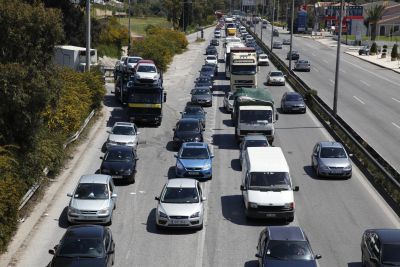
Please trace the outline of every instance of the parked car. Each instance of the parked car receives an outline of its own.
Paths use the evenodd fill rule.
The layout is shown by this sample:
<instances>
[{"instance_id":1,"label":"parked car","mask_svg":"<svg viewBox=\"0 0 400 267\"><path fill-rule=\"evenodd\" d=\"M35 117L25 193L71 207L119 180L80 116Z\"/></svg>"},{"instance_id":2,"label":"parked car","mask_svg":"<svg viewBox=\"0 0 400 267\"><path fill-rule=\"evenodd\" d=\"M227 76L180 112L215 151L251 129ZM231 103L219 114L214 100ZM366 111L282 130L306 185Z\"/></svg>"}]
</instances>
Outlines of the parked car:
<instances>
[{"instance_id":1,"label":"parked car","mask_svg":"<svg viewBox=\"0 0 400 267\"><path fill-rule=\"evenodd\" d=\"M322 257L318 254L314 254L307 236L301 228L297 226L270 226L262 230L259 237L256 256L259 262L259 266L265 267L284 266L318 267L317 259Z\"/></svg>"},{"instance_id":2,"label":"parked car","mask_svg":"<svg viewBox=\"0 0 400 267\"><path fill-rule=\"evenodd\" d=\"M183 119L187 118L198 119L201 123L204 129L206 121L206 114L207 114L201 106L197 105L187 105L184 110L185 111L181 112L182 116L181 118Z\"/></svg>"},{"instance_id":3,"label":"parked car","mask_svg":"<svg viewBox=\"0 0 400 267\"><path fill-rule=\"evenodd\" d=\"M224 107L226 111L226 112L231 113L232 113L233 110L234 96L232 92L229 92L225 94L223 102Z\"/></svg>"},{"instance_id":4,"label":"parked car","mask_svg":"<svg viewBox=\"0 0 400 267\"><path fill-rule=\"evenodd\" d=\"M280 71L270 71L267 75L267 85L285 85L285 75Z\"/></svg>"},{"instance_id":5,"label":"parked car","mask_svg":"<svg viewBox=\"0 0 400 267\"><path fill-rule=\"evenodd\" d=\"M209 76L199 76L195 81L195 87L207 87L211 90L213 87L213 81L211 77Z\"/></svg>"},{"instance_id":6,"label":"parked car","mask_svg":"<svg viewBox=\"0 0 400 267\"><path fill-rule=\"evenodd\" d=\"M282 42L278 41L274 41L273 44L273 49L282 49Z\"/></svg>"},{"instance_id":7,"label":"parked car","mask_svg":"<svg viewBox=\"0 0 400 267\"><path fill-rule=\"evenodd\" d=\"M359 55L369 55L370 51L370 47L368 46L363 46L363 47L359 49L359 52L358 50Z\"/></svg>"},{"instance_id":8,"label":"parked car","mask_svg":"<svg viewBox=\"0 0 400 267\"><path fill-rule=\"evenodd\" d=\"M361 265L367 267L400 266L400 229L369 229L363 232L361 243Z\"/></svg>"},{"instance_id":9,"label":"parked car","mask_svg":"<svg viewBox=\"0 0 400 267\"><path fill-rule=\"evenodd\" d=\"M207 87L197 87L191 90L191 103L193 104L197 104L211 107L213 102L211 90Z\"/></svg>"},{"instance_id":10,"label":"parked car","mask_svg":"<svg viewBox=\"0 0 400 267\"><path fill-rule=\"evenodd\" d=\"M206 199L203 195L201 187L197 180L189 178L178 178L176 179L169 179L163 189L159 197L154 197L158 202L156 213L156 226L159 228L169 227L186 228L193 228L201 230L203 228L204 208L203 203Z\"/></svg>"},{"instance_id":11,"label":"parked car","mask_svg":"<svg viewBox=\"0 0 400 267\"><path fill-rule=\"evenodd\" d=\"M284 39L283 41L283 45L290 45L291 41L290 43L290 39Z\"/></svg>"},{"instance_id":12,"label":"parked car","mask_svg":"<svg viewBox=\"0 0 400 267\"><path fill-rule=\"evenodd\" d=\"M115 192L115 187L111 175L93 174L91 175L84 175L79 179L78 184L73 192L67 194L71 199L69 203L67 217L68 222L72 224L79 223L88 223L111 224L113 211L116 205L117 194Z\"/></svg>"},{"instance_id":13,"label":"parked car","mask_svg":"<svg viewBox=\"0 0 400 267\"><path fill-rule=\"evenodd\" d=\"M300 57L299 53L297 52L299 51L293 50L292 51L290 54L290 50L287 54L286 60L287 59L288 61L291 57L292 60L298 60Z\"/></svg>"},{"instance_id":14,"label":"parked car","mask_svg":"<svg viewBox=\"0 0 400 267\"><path fill-rule=\"evenodd\" d=\"M80 225L78 226L72 226L68 228L58 244L54 248L49 250L50 254L54 255L48 267L82 266L102 266L106 267L114 265L115 255L115 244L111 230L107 227L95 225Z\"/></svg>"},{"instance_id":15,"label":"parked car","mask_svg":"<svg viewBox=\"0 0 400 267\"><path fill-rule=\"evenodd\" d=\"M242 166L243 158L243 157L247 148L250 147L266 147L270 146L270 145L266 136L265 135L257 134L249 134L251 135L246 135L240 145L239 150L240 148L239 157L240 163Z\"/></svg>"},{"instance_id":16,"label":"parked car","mask_svg":"<svg viewBox=\"0 0 400 267\"><path fill-rule=\"evenodd\" d=\"M210 45L217 46L219 46L219 40L215 38L214 38L210 41Z\"/></svg>"},{"instance_id":17,"label":"parked car","mask_svg":"<svg viewBox=\"0 0 400 267\"><path fill-rule=\"evenodd\" d=\"M311 164L316 173L318 177L322 176L331 177L345 177L350 178L352 175L352 164L350 158L352 154L348 155L342 144L338 142L332 141L321 141L316 144L313 149L313 152L311 156Z\"/></svg>"},{"instance_id":18,"label":"parked car","mask_svg":"<svg viewBox=\"0 0 400 267\"><path fill-rule=\"evenodd\" d=\"M294 70L299 71L303 71L310 72L311 69L310 62L309 60L301 59L300 59L296 61L294 68Z\"/></svg>"},{"instance_id":19,"label":"parked car","mask_svg":"<svg viewBox=\"0 0 400 267\"><path fill-rule=\"evenodd\" d=\"M196 142L188 142L183 144L178 153L175 157L177 158L176 163L176 177L191 177L201 179L212 179L212 160L214 156L211 152L208 145L206 143Z\"/></svg>"},{"instance_id":20,"label":"parked car","mask_svg":"<svg viewBox=\"0 0 400 267\"><path fill-rule=\"evenodd\" d=\"M106 145L107 149L111 147L112 146L119 145L123 145L131 147L136 150L138 143L138 135L141 133L137 131L137 127L134 123L122 122L116 122L110 131L108 131L109 135L107 139Z\"/></svg>"},{"instance_id":21,"label":"parked car","mask_svg":"<svg viewBox=\"0 0 400 267\"><path fill-rule=\"evenodd\" d=\"M108 149L104 156L99 158L102 159L100 170L101 174L106 174L111 175L113 179L121 179L126 181L129 183L135 183L136 163L138 159L136 155L136 151L129 147L125 146L113 146Z\"/></svg>"},{"instance_id":22,"label":"parked car","mask_svg":"<svg viewBox=\"0 0 400 267\"><path fill-rule=\"evenodd\" d=\"M303 98L302 95L296 92L285 92L282 97L281 102L281 111L282 113L295 112L306 113L306 106Z\"/></svg>"},{"instance_id":23,"label":"parked car","mask_svg":"<svg viewBox=\"0 0 400 267\"><path fill-rule=\"evenodd\" d=\"M203 133L204 129L201 122L197 119L186 118L184 119L180 119L177 123L175 128L173 129L174 133L173 139L175 147L176 148L180 148L181 144L185 142L203 142Z\"/></svg>"},{"instance_id":24,"label":"parked car","mask_svg":"<svg viewBox=\"0 0 400 267\"><path fill-rule=\"evenodd\" d=\"M267 55L263 53L259 55L258 58L258 65L262 65L269 66L269 60L268 55Z\"/></svg>"}]
</instances>

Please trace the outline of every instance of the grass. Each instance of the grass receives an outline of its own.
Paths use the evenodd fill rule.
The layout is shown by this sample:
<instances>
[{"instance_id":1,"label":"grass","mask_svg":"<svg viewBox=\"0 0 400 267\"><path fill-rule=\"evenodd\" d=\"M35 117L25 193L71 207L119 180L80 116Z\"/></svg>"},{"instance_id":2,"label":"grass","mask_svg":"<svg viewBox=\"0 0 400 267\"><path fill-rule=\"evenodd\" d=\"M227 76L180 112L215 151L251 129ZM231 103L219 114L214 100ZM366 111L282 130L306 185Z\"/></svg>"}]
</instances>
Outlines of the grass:
<instances>
[{"instance_id":1,"label":"grass","mask_svg":"<svg viewBox=\"0 0 400 267\"><path fill-rule=\"evenodd\" d=\"M172 24L166 20L168 19L161 17L152 17L136 18L132 18L131 16L131 31L139 35L145 35L145 29L148 25L152 25L161 27L166 28L171 28ZM128 26L128 18L119 18L118 20L121 24L126 26L127 28Z\"/></svg>"},{"instance_id":2,"label":"grass","mask_svg":"<svg viewBox=\"0 0 400 267\"><path fill-rule=\"evenodd\" d=\"M400 41L400 37L399 36L395 36L391 38L386 36L376 36L376 40L374 41L386 41L391 42L389 41L395 42ZM350 41L355 40L355 35L348 35L347 38ZM362 40L365 41L366 41L370 40L370 36L362 36ZM346 39L346 35L343 35L342 38L344 40Z\"/></svg>"}]
</instances>

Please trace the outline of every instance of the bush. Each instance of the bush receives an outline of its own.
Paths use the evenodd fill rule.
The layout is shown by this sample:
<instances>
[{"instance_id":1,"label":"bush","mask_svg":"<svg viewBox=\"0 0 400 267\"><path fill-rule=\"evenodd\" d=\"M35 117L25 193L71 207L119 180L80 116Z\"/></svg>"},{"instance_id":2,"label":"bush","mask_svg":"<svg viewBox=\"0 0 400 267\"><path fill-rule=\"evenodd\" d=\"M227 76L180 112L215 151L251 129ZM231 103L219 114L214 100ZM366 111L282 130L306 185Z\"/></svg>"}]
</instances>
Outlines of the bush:
<instances>
[{"instance_id":1,"label":"bush","mask_svg":"<svg viewBox=\"0 0 400 267\"><path fill-rule=\"evenodd\" d=\"M377 51L377 45L374 41L373 44L372 44L370 49L370 53L375 53L376 55Z\"/></svg>"},{"instance_id":2,"label":"bush","mask_svg":"<svg viewBox=\"0 0 400 267\"><path fill-rule=\"evenodd\" d=\"M398 50L398 45L396 44L394 44L392 48L391 54L391 58L397 59L399 57Z\"/></svg>"}]
</instances>

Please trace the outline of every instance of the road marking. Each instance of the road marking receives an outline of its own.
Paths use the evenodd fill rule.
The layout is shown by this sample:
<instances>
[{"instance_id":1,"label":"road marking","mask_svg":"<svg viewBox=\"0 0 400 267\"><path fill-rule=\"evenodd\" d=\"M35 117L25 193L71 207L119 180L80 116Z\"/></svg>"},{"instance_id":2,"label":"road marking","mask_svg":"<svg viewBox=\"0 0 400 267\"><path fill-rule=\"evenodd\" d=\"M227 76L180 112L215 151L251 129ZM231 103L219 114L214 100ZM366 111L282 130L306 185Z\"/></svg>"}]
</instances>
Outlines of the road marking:
<instances>
[{"instance_id":1,"label":"road marking","mask_svg":"<svg viewBox=\"0 0 400 267\"><path fill-rule=\"evenodd\" d=\"M396 99L397 98L392 98L393 100L400 103L400 100Z\"/></svg>"},{"instance_id":2,"label":"road marking","mask_svg":"<svg viewBox=\"0 0 400 267\"><path fill-rule=\"evenodd\" d=\"M362 80L359 81L364 84L369 87L371 87L369 86L371 85L366 82Z\"/></svg>"},{"instance_id":3,"label":"road marking","mask_svg":"<svg viewBox=\"0 0 400 267\"><path fill-rule=\"evenodd\" d=\"M329 79L330 83L334 84L334 81L331 79Z\"/></svg>"},{"instance_id":4,"label":"road marking","mask_svg":"<svg viewBox=\"0 0 400 267\"><path fill-rule=\"evenodd\" d=\"M328 64L328 61L324 59L323 58L323 62L324 62Z\"/></svg>"},{"instance_id":5,"label":"road marking","mask_svg":"<svg viewBox=\"0 0 400 267\"><path fill-rule=\"evenodd\" d=\"M346 72L342 70L338 70L342 73L344 73Z\"/></svg>"},{"instance_id":6,"label":"road marking","mask_svg":"<svg viewBox=\"0 0 400 267\"><path fill-rule=\"evenodd\" d=\"M144 191L139 191L139 193L143 194L147 192Z\"/></svg>"},{"instance_id":7,"label":"road marking","mask_svg":"<svg viewBox=\"0 0 400 267\"><path fill-rule=\"evenodd\" d=\"M134 195L136 194L136 192L132 192L129 194Z\"/></svg>"},{"instance_id":8,"label":"road marking","mask_svg":"<svg viewBox=\"0 0 400 267\"><path fill-rule=\"evenodd\" d=\"M312 56L316 56L316 54L314 53L312 53Z\"/></svg>"},{"instance_id":9,"label":"road marking","mask_svg":"<svg viewBox=\"0 0 400 267\"><path fill-rule=\"evenodd\" d=\"M393 122L392 123L393 125L399 129L400 129L400 126Z\"/></svg>"},{"instance_id":10,"label":"road marking","mask_svg":"<svg viewBox=\"0 0 400 267\"><path fill-rule=\"evenodd\" d=\"M314 67L314 71L319 72L319 70L315 68Z\"/></svg>"},{"instance_id":11,"label":"road marking","mask_svg":"<svg viewBox=\"0 0 400 267\"><path fill-rule=\"evenodd\" d=\"M363 104L365 104L365 102L364 102L359 98L355 96L352 97L354 98L358 101Z\"/></svg>"}]
</instances>

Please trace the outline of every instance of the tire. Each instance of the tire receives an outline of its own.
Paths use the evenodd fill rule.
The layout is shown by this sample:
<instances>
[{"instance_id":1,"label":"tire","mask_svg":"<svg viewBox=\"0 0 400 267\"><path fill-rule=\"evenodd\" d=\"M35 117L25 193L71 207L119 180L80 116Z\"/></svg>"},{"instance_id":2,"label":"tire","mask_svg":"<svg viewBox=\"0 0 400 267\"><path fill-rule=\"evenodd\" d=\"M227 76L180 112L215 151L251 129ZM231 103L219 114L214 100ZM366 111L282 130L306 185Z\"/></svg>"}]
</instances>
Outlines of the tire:
<instances>
[{"instance_id":1,"label":"tire","mask_svg":"<svg viewBox=\"0 0 400 267\"><path fill-rule=\"evenodd\" d=\"M362 251L361 255L362 253L361 258L361 265L362 267L366 267L366 264L364 258L364 254Z\"/></svg>"},{"instance_id":2,"label":"tire","mask_svg":"<svg viewBox=\"0 0 400 267\"><path fill-rule=\"evenodd\" d=\"M318 166L315 167L315 172L317 177L321 177L321 175L319 171Z\"/></svg>"},{"instance_id":3,"label":"tire","mask_svg":"<svg viewBox=\"0 0 400 267\"><path fill-rule=\"evenodd\" d=\"M106 223L106 226L111 226L112 224L112 217L108 223Z\"/></svg>"},{"instance_id":4,"label":"tire","mask_svg":"<svg viewBox=\"0 0 400 267\"><path fill-rule=\"evenodd\" d=\"M133 174L129 177L128 182L130 184L134 184L135 182L135 173Z\"/></svg>"}]
</instances>

